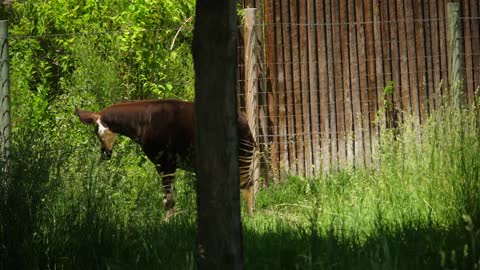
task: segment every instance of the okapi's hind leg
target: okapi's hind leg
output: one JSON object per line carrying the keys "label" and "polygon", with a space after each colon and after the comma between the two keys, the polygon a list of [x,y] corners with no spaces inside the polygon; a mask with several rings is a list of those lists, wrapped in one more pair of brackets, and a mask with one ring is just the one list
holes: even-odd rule
{"label": "okapi's hind leg", "polygon": [[255,209],[255,198],[254,185],[251,185],[251,186],[244,188],[241,189],[241,192],[243,196],[246,203],[246,207],[247,213],[248,215],[252,215]]}
{"label": "okapi's hind leg", "polygon": [[255,144],[252,138],[248,139],[240,139],[239,144],[239,154],[238,158],[239,170],[240,186],[241,192],[243,196],[246,203],[247,213],[248,215],[252,215],[255,209],[255,180],[257,179],[252,179],[253,173],[252,173],[254,157],[255,157]]}

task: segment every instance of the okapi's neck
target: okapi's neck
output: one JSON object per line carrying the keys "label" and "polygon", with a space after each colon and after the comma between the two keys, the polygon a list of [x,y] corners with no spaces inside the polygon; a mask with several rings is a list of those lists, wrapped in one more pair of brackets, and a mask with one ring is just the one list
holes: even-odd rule
{"label": "okapi's neck", "polygon": [[100,115],[100,120],[113,132],[129,137],[135,141],[139,142],[141,136],[141,132],[145,117],[145,112],[137,108],[125,106],[118,105],[114,105],[102,111]]}

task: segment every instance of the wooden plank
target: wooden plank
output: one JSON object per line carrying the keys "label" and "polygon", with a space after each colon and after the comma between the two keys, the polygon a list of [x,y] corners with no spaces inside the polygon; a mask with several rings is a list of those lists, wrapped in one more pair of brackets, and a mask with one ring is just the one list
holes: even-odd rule
{"label": "wooden plank", "polygon": [[301,78],[300,67],[301,61],[300,57],[299,28],[298,3],[294,0],[290,0],[290,17],[291,29],[290,33],[291,37],[291,51],[292,73],[292,84],[293,98],[292,102],[293,104],[294,132],[291,133],[296,149],[296,158],[295,160],[297,169],[296,174],[303,176],[304,174],[304,155],[303,130],[302,107]]}
{"label": "wooden plank", "polygon": [[336,117],[335,121],[336,125],[336,130],[335,134],[337,142],[337,158],[336,162],[338,166],[346,164],[346,143],[345,118],[344,91],[342,65],[341,58],[342,60],[342,50],[341,45],[342,43],[340,21],[340,9],[338,1],[332,0],[331,4],[332,21],[333,25],[332,32],[333,43],[332,43],[334,55],[330,61],[333,63],[334,69],[334,88],[333,90],[335,94],[334,108]]}
{"label": "wooden plank", "polygon": [[374,87],[370,86],[370,92],[374,98],[371,98],[371,103],[369,107],[371,111],[370,126],[371,124],[372,162],[375,166],[379,166],[378,160],[373,159],[373,155],[378,156],[378,151],[380,132],[380,128],[386,126],[386,120],[385,113],[377,117],[377,112],[383,107],[382,96],[382,90],[385,84],[385,80],[389,80],[391,72],[390,61],[384,58],[390,58],[390,51],[389,42],[383,42],[383,39],[390,42],[389,33],[389,28],[387,22],[389,18],[388,13],[388,6],[386,1],[374,0],[372,14],[374,23],[373,26],[374,50],[374,71],[369,71],[375,78],[375,82]]}
{"label": "wooden plank", "polygon": [[410,111],[415,119],[415,124],[418,126],[420,123],[420,104],[418,98],[418,73],[416,60],[417,56],[416,45],[417,41],[415,35],[415,23],[413,19],[413,11],[416,7],[413,4],[412,0],[405,0],[404,3],[405,27],[406,39],[405,45],[407,46],[407,51],[408,79],[408,88],[409,102],[411,107]]}
{"label": "wooden plank", "polygon": [[371,94],[375,84],[375,61],[373,29],[372,1],[356,1],[356,12],[357,22],[364,22],[359,27],[357,34],[358,48],[359,62],[361,105],[361,122],[364,148],[363,149],[364,152],[363,165],[370,166],[371,162],[371,125],[370,127],[371,117],[370,110],[375,112],[375,108],[370,108],[370,104],[374,105],[376,103]]}
{"label": "wooden plank", "polygon": [[[303,163],[304,169],[303,176],[310,178],[312,175],[312,166],[313,162],[312,151],[312,140],[311,133],[312,135],[310,120],[311,116],[310,112],[310,108],[309,67],[309,31],[307,23],[308,14],[307,7],[307,1],[299,1],[298,4],[299,40],[300,71],[301,111],[301,118],[303,123],[302,128],[303,135],[300,138],[303,144],[303,152],[304,160],[298,162]],[[311,59],[312,61],[316,61],[316,59]]]}
{"label": "wooden plank", "polygon": [[413,21],[415,46],[416,60],[417,86],[414,92],[417,98],[418,114],[419,123],[422,123],[423,119],[426,119],[426,104],[427,106],[426,97],[427,97],[426,90],[426,83],[427,79],[426,74],[425,42],[424,33],[424,29],[425,21],[424,23],[423,5],[422,7],[423,0],[413,0]]}
{"label": "wooden plank", "polygon": [[412,0],[404,0],[404,12],[405,18],[407,55],[408,75],[408,85],[409,91],[408,91],[411,109],[412,114],[415,119],[416,126],[419,126],[420,122],[420,111],[418,90],[419,90],[418,76],[417,63],[418,56],[416,48],[416,42],[415,25],[413,11],[416,8],[412,5],[414,4]]}
{"label": "wooden plank", "polygon": [[318,24],[317,29],[317,43],[321,46],[317,46],[318,64],[319,88],[319,113],[321,148],[321,165],[323,170],[326,171],[331,168],[331,150],[336,153],[336,142],[331,139],[332,133],[330,125],[335,118],[334,110],[329,110],[330,103],[334,104],[333,100],[330,102],[330,96],[334,97],[333,64],[327,59],[332,58],[333,54],[332,36],[331,12],[329,0],[326,3],[322,0],[316,0],[316,20]]}
{"label": "wooden plank", "polygon": [[438,3],[439,30],[440,57],[440,67],[441,79],[443,82],[442,87],[439,92],[439,100],[443,93],[444,87],[448,86],[447,85],[448,79],[448,61],[447,56],[448,58],[447,45],[447,29],[446,14],[447,4],[446,6],[447,0],[439,0]]}
{"label": "wooden plank", "polygon": [[[329,168],[333,168],[337,167],[339,159],[339,152],[340,144],[338,134],[337,123],[336,100],[336,83],[335,76],[337,72],[333,59],[335,59],[336,52],[335,48],[339,48],[333,45],[336,39],[334,32],[336,29],[333,24],[334,12],[331,0],[325,0],[325,12],[327,51],[326,50],[327,56],[326,61],[327,65],[328,95],[323,95],[322,104],[327,105],[323,107],[322,111],[328,111],[329,123],[324,125],[326,130],[329,131],[329,136],[327,141],[322,142],[322,148],[330,148],[329,164]],[[328,144],[328,146],[324,144]]]}
{"label": "wooden plank", "polygon": [[[307,157],[308,150],[307,145],[310,141],[309,135],[310,131],[310,126],[308,108],[308,103],[304,103],[308,100],[308,93],[304,83],[307,83],[307,87],[308,89],[308,74],[305,72],[308,60],[304,50],[308,48],[306,38],[306,17],[304,5],[306,1],[294,1],[293,3],[291,12],[292,22],[298,24],[294,31],[292,31],[292,36],[294,52],[293,64],[294,70],[293,74],[295,97],[295,121],[297,133],[295,137],[297,140],[297,158],[299,175],[304,176],[308,175],[306,168],[308,162],[311,164],[311,157]],[[304,121],[306,117],[307,122]]]}
{"label": "wooden plank", "polygon": [[480,16],[480,2],[475,0],[470,0],[471,12],[471,17],[476,19],[472,19],[471,23],[472,39],[472,52],[470,56],[473,62],[473,68],[472,66],[474,76],[473,77],[474,83],[473,87],[474,87],[473,91],[476,91],[480,85],[480,19],[478,19]]}
{"label": "wooden plank", "polygon": [[[245,72],[244,76],[245,80],[245,91],[246,113],[248,124],[251,130],[253,138],[259,143],[259,117],[258,99],[259,95],[258,90],[258,73],[257,52],[256,47],[257,43],[256,28],[256,8],[249,8],[244,10],[245,14],[244,31],[244,56]],[[252,177],[255,182],[254,187],[255,191],[258,189],[258,180],[260,177],[260,165],[257,153],[254,153],[254,156],[252,164]]]}
{"label": "wooden plank", "polygon": [[295,115],[294,102],[295,102],[293,94],[294,91],[293,84],[292,49],[292,41],[293,37],[292,33],[293,29],[290,17],[290,1],[282,1],[282,22],[290,22],[283,24],[283,46],[285,69],[284,75],[285,79],[286,108],[287,128],[288,155],[289,161],[289,168],[292,173],[298,173],[297,166],[297,158],[296,145],[294,136],[296,132],[295,125]]}
{"label": "wooden plank", "polygon": [[391,3],[389,9],[389,22],[390,34],[391,58],[390,58],[392,70],[391,78],[395,85],[395,88],[393,96],[394,107],[400,110],[404,109],[403,107],[401,73],[402,70],[400,60],[401,55],[400,52],[400,48],[401,38],[399,34],[399,26],[397,14],[397,7],[395,3]]}
{"label": "wooden plank", "polygon": [[400,51],[399,55],[400,59],[400,74],[401,80],[399,81],[401,90],[402,106],[402,110],[409,115],[413,114],[412,109],[410,91],[410,72],[411,72],[408,59],[408,46],[409,38],[407,33],[406,16],[404,9],[405,4],[404,1],[406,0],[397,0],[397,13],[398,29],[399,47]]}
{"label": "wooden plank", "polygon": [[438,9],[438,4],[437,0],[429,0],[430,7],[431,29],[432,48],[433,78],[433,103],[434,109],[439,108],[441,103],[440,98],[440,85],[442,82],[441,60],[440,39],[440,23]]}
{"label": "wooden plank", "polygon": [[478,33],[472,33],[471,22],[474,20],[468,19],[471,16],[470,11],[470,4],[468,0],[465,0],[460,3],[463,13],[460,15],[467,18],[460,20],[463,24],[464,53],[465,51],[464,58],[465,70],[464,75],[465,73],[464,88],[463,87],[466,100],[472,99],[473,95],[473,87],[474,89],[473,82],[473,57],[468,57],[468,55],[472,55],[472,35],[478,35]]}
{"label": "wooden plank", "polygon": [[287,89],[287,67],[285,64],[285,48],[289,46],[284,37],[287,31],[283,23],[284,13],[288,13],[288,5],[285,6],[274,0],[275,6],[276,41],[277,57],[275,61],[278,70],[277,79],[279,84],[278,91],[278,119],[279,131],[278,136],[280,144],[279,143],[280,161],[280,180],[286,180],[286,173],[290,169],[288,134],[287,111],[287,97],[286,93]]}
{"label": "wooden plank", "polygon": [[[319,75],[317,63],[320,61],[317,51],[317,47],[326,47],[317,45],[325,43],[317,43],[317,29],[322,28],[319,21],[317,21],[315,16],[317,11],[321,11],[315,7],[315,1],[307,1],[307,8],[308,12],[307,16],[308,32],[308,49],[309,89],[305,90],[309,92],[310,98],[311,135],[312,145],[311,144],[313,167],[312,174],[314,177],[320,174],[321,169],[320,130],[319,123],[320,119],[319,104]],[[320,3],[324,1],[316,1]],[[326,87],[322,90],[325,91]]]}
{"label": "wooden plank", "polygon": [[[256,15],[257,22],[254,28],[256,32],[256,40],[255,53],[257,64],[256,70],[258,78],[257,82],[258,92],[257,104],[258,108],[258,132],[257,137],[258,151],[256,154],[256,159],[258,159],[260,170],[260,177],[264,180],[254,182],[257,186],[254,188],[258,188],[258,184],[264,186],[268,185],[272,177],[270,164],[267,160],[270,155],[270,136],[268,120],[268,93],[271,92],[271,84],[269,80],[265,58],[266,51],[265,50],[265,32],[264,34],[265,25],[264,6],[261,5],[260,1],[256,1],[256,5],[258,4]],[[267,158],[262,158],[263,155]]]}
{"label": "wooden plank", "polygon": [[243,78],[244,78],[245,71],[244,66],[244,58],[243,33],[239,26],[238,30],[237,51],[237,77],[236,88],[237,106],[238,106],[240,110],[244,111],[245,109],[245,82]]}
{"label": "wooden plank", "polygon": [[465,78],[464,49],[464,44],[461,14],[461,7],[460,3],[454,2],[448,2],[448,28],[447,30],[448,58],[449,80],[450,92],[453,96],[453,103],[456,108],[460,108],[464,102],[464,85],[460,84]]}
{"label": "wooden plank", "polygon": [[353,159],[354,155],[353,128],[352,98],[350,79],[351,79],[350,65],[349,48],[349,34],[348,11],[348,0],[341,0],[340,3],[340,33],[341,41],[340,45],[342,52],[342,59],[341,57],[342,65],[342,71],[343,79],[342,77],[343,86],[342,86],[344,102],[344,108],[345,132],[343,135],[345,139],[346,143],[346,151],[347,163],[344,165],[353,165],[354,161]]}
{"label": "wooden plank", "polygon": [[274,181],[278,180],[280,176],[279,171],[280,171],[279,158],[279,142],[278,115],[278,103],[277,99],[278,91],[278,81],[276,78],[279,71],[275,62],[277,62],[276,43],[275,43],[277,36],[276,31],[279,26],[275,25],[275,14],[276,10],[273,1],[265,1],[264,14],[265,12],[265,53],[267,69],[267,91],[268,113],[268,125],[269,159]]}
{"label": "wooden plank", "polygon": [[[377,23],[373,14],[374,10],[374,1],[365,1],[363,8],[363,20],[365,23],[365,57],[367,66],[366,67],[366,82],[364,86],[359,86],[363,89],[362,101],[363,123],[365,147],[365,163],[368,168],[372,165],[372,143],[376,140],[374,139],[376,132],[376,125],[374,125],[375,118],[378,110],[377,103],[378,98],[377,95],[377,82],[375,62],[377,57],[382,57],[375,55],[376,46],[375,33],[374,27]],[[381,43],[378,44],[378,50],[382,48]]]}
{"label": "wooden plank", "polygon": [[431,28],[432,22],[430,15],[430,5],[429,1],[423,1],[423,17],[425,21],[424,24],[424,29],[425,51],[425,75],[426,79],[425,84],[426,84],[425,91],[425,101],[424,101],[426,105],[425,110],[426,115],[430,114],[434,108],[433,90],[435,89],[433,77],[433,68],[432,39],[432,32]]}
{"label": "wooden plank", "polygon": [[[375,27],[376,51],[376,64],[377,68],[376,71],[378,83],[377,88],[378,109],[384,109],[384,104],[382,99],[384,98],[383,88],[387,85],[387,82],[392,81],[392,51],[391,46],[395,41],[393,36],[391,36],[390,27],[389,5],[387,1],[376,0],[376,1],[380,7],[374,14],[377,21],[381,21],[380,25]],[[387,127],[387,115],[385,111],[381,120],[382,127]],[[389,101],[393,104],[393,95],[388,95]]]}
{"label": "wooden plank", "polygon": [[[365,79],[360,77],[359,69],[361,60],[359,59],[358,52],[358,47],[357,32],[359,32],[360,22],[362,21],[357,20],[356,13],[356,1],[349,0],[347,7],[347,16],[346,21],[348,24],[348,40],[349,62],[350,90],[349,92],[351,96],[351,126],[350,135],[352,142],[351,164],[355,166],[364,166],[363,155],[364,155],[363,144],[362,117],[360,89],[360,80]],[[364,40],[361,46],[364,47]],[[344,66],[347,67],[347,62]]]}

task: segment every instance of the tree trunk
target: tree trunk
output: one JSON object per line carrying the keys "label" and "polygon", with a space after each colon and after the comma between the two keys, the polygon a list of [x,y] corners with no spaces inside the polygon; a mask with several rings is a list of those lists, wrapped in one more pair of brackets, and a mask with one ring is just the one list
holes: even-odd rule
{"label": "tree trunk", "polygon": [[219,1],[197,0],[194,38],[192,47],[196,79],[195,86],[195,133],[198,219],[198,225],[196,249],[196,261],[198,269],[242,269],[242,229],[240,217],[239,186],[239,173],[237,157],[236,98],[235,93],[236,72],[237,18],[235,1]]}

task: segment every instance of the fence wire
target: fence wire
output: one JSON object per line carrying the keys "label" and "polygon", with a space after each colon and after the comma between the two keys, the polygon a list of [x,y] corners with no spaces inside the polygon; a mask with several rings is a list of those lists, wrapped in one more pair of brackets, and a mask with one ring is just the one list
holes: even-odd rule
{"label": "fence wire", "polygon": [[[302,163],[308,168],[308,163],[322,163],[324,169],[330,169],[321,158],[338,165],[337,159],[346,160],[349,146],[356,149],[354,158],[361,163],[370,163],[381,127],[396,128],[409,113],[421,124],[429,113],[441,105],[441,96],[448,88],[450,72],[448,63],[447,21],[445,12],[438,13],[436,17],[430,17],[431,12],[421,13],[425,18],[397,18],[388,14],[354,14],[356,18],[350,18],[347,13],[333,20],[331,16],[322,11],[302,22],[286,13],[277,14],[278,10],[270,10],[261,9],[258,24],[253,28],[257,29],[256,55],[257,63],[253,66],[256,76],[256,112],[258,124],[255,128],[258,141],[269,160],[271,169],[278,172],[282,170],[303,175],[312,175],[307,171],[300,171],[298,166],[288,165]],[[480,35],[475,30],[480,29],[480,16],[465,16],[459,18],[465,27],[461,35],[465,49],[460,55],[464,61],[464,92],[468,101],[475,99],[480,82]],[[37,35],[9,35],[11,43],[76,38],[87,40],[98,37],[142,33],[163,35],[167,32],[175,33],[182,27],[184,31],[192,31],[191,25],[177,27],[148,29],[129,29],[109,31],[90,31]],[[158,76],[169,67],[157,66],[146,68],[127,64],[125,71],[130,77],[139,79],[110,86],[110,91],[122,92],[131,87],[141,89],[163,83],[163,79]],[[249,105],[245,103],[246,67],[244,61],[246,51],[243,42],[243,26],[239,26],[237,89],[240,110],[246,110]],[[68,72],[49,73],[48,77],[60,81]],[[60,51],[58,57],[75,57],[75,52]],[[160,46],[169,48],[173,40],[161,40]],[[92,91],[88,86],[81,86],[78,91]],[[288,153],[280,150],[286,143],[289,148]],[[177,86],[188,84],[193,82],[179,82]],[[289,164],[274,163],[282,159]],[[308,157],[304,160],[298,160],[299,156]],[[270,12],[278,17],[266,16]],[[53,59],[57,52],[51,51]]]}
{"label": "fence wire", "polygon": [[[383,15],[371,20],[355,21],[344,9],[345,15],[334,20],[324,12],[306,12],[308,18],[303,22],[283,10],[284,4],[266,6],[260,18],[264,20],[257,25],[261,38],[257,43],[257,65],[252,68],[256,70],[257,111],[259,124],[256,128],[257,140],[264,144],[274,171],[281,174],[282,170],[308,176],[313,172],[305,169],[321,163],[326,170],[333,168],[324,164],[326,159],[332,166],[342,160],[352,159],[361,164],[371,163],[380,131],[384,128],[396,128],[406,118],[414,118],[417,125],[423,124],[429,113],[442,106],[442,96],[447,92],[452,72],[449,68],[448,34],[446,13],[437,13],[438,17],[428,17],[430,12],[422,13],[424,18],[401,18],[382,20]],[[480,29],[480,16],[464,16],[459,19],[464,26],[464,32],[459,34],[464,44],[464,51],[457,54],[465,61],[465,66],[457,71],[465,74],[463,81],[464,97],[471,103],[475,97],[480,83],[480,37],[477,32],[465,32],[465,29]],[[242,62],[247,50],[241,40],[237,48],[240,53],[238,86],[241,109],[251,105],[244,102],[247,68]],[[291,8],[297,8],[297,3],[289,2]],[[279,149],[288,145],[288,151]],[[316,14],[315,19],[309,16]]]}

